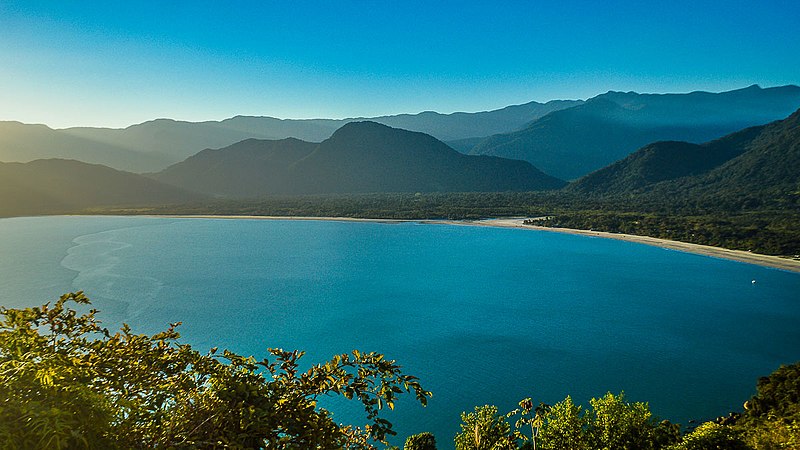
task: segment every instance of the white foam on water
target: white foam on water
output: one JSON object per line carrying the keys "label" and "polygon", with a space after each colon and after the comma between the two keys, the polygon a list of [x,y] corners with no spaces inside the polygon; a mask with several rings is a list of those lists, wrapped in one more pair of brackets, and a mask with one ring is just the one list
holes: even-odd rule
{"label": "white foam on water", "polygon": [[73,240],[74,246],[68,249],[66,255],[61,262],[62,266],[77,273],[72,283],[74,290],[82,290],[96,302],[99,297],[124,311],[126,320],[133,319],[155,303],[164,285],[162,281],[150,276],[142,276],[122,275],[117,269],[127,250],[133,248],[132,244],[119,240],[120,233],[126,228],[79,236]]}

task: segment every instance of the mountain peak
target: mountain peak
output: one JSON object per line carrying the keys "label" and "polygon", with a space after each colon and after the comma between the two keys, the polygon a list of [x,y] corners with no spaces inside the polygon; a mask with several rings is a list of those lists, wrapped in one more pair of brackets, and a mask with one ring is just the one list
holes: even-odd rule
{"label": "mountain peak", "polygon": [[381,129],[390,130],[395,128],[374,121],[368,120],[361,120],[357,121],[353,121],[345,124],[335,132],[337,133],[344,130],[359,129]]}
{"label": "mountain peak", "polygon": [[258,197],[275,194],[313,194],[379,192],[415,192],[518,191],[560,188],[566,183],[541,172],[527,162],[491,157],[462,155],[430,135],[392,127],[371,121],[359,121],[345,124],[329,138],[318,144],[289,139],[274,141],[250,139],[218,150],[202,152],[155,175],[156,179],[191,190],[234,198]]}
{"label": "mountain peak", "polygon": [[367,120],[350,122],[345,124],[333,133],[330,140],[354,139],[359,142],[367,142],[364,140],[382,139],[386,139],[392,136],[413,136],[411,135],[423,136],[432,141],[441,142],[431,136],[420,132],[415,132],[393,127],[373,121]]}

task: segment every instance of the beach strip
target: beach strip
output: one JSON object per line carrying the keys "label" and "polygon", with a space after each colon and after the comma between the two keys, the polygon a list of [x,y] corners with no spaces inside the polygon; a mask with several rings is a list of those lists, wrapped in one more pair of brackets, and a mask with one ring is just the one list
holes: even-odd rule
{"label": "beach strip", "polygon": [[497,219],[472,222],[476,225],[544,231],[603,238],[613,239],[644,244],[663,248],[736,261],[800,273],[800,260],[776,256],[765,255],[739,250],[733,250],[717,247],[637,235],[565,228],[557,228],[523,224],[524,218],[516,218],[514,219]]}

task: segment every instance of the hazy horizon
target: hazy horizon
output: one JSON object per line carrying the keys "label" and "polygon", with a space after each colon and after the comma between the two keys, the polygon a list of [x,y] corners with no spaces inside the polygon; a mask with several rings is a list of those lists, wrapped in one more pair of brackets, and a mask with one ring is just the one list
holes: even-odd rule
{"label": "hazy horizon", "polygon": [[378,4],[354,2],[237,3],[236,7],[191,2],[105,2],[101,3],[29,2],[9,0],[0,2],[0,119],[45,124],[53,128],[80,126],[120,128],[161,117],[190,121],[219,120],[238,115],[304,119],[367,117],[435,111],[442,113],[485,111],[536,100],[583,99],[611,90],[660,93],[701,91],[720,92],[758,84],[763,87],[800,83],[800,60],[787,56],[800,53],[800,34],[796,26],[800,4],[783,1],[762,2],[755,8],[747,2],[671,2],[664,4],[619,1],[600,5],[589,2],[528,3],[512,2],[500,5],[480,2]]}
{"label": "hazy horizon", "polygon": [[763,89],[800,85],[791,83],[786,85],[764,86],[757,83],[751,83],[750,85],[733,88],[728,90],[719,91],[696,90],[681,92],[639,92],[621,89],[612,89],[583,98],[555,98],[544,100],[531,100],[500,106],[496,108],[471,111],[449,111],[427,110],[412,112],[401,112],[371,116],[364,115],[340,117],[281,117],[259,114],[236,114],[224,117],[206,118],[195,119],[191,118],[169,117],[165,116],[146,119],[138,122],[117,126],[87,125],[81,124],[62,126],[54,126],[46,123],[36,122],[24,122],[17,119],[0,119],[2,121],[19,122],[32,125],[44,125],[55,130],[74,128],[97,128],[122,129],[148,122],[159,120],[172,120],[178,122],[200,123],[205,122],[220,122],[237,117],[254,117],[269,118],[281,120],[349,120],[368,119],[386,116],[411,115],[426,113],[435,113],[445,115],[461,113],[469,114],[493,111],[509,107],[518,106],[533,102],[544,104],[553,101],[584,101],[608,92],[635,92],[639,94],[653,94],[657,95],[672,94],[686,94],[695,92],[718,93],[733,91],[747,88],[756,85]]}

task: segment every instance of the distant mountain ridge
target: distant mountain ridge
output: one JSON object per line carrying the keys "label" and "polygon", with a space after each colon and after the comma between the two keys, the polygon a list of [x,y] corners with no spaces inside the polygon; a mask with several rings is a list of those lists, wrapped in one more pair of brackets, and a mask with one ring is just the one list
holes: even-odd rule
{"label": "distant mountain ridge", "polygon": [[0,162],[28,162],[40,159],[58,158],[78,160],[91,163],[124,168],[134,172],[152,170],[152,168],[169,164],[169,160],[159,154],[134,151],[112,142],[99,142],[93,139],[75,136],[60,130],[54,130],[44,125],[33,125],[16,122],[6,122],[0,121]]}
{"label": "distant mountain ridge", "polygon": [[188,122],[165,119],[158,119],[120,129],[79,127],[62,129],[51,129],[43,125],[32,125],[10,122],[0,122],[0,161],[14,161],[25,162],[41,158],[66,158],[107,165],[118,169],[139,172],[157,171],[182,160],[205,148],[221,148],[249,138],[276,140],[291,137],[318,143],[331,136],[333,132],[348,122],[369,120],[392,126],[431,134],[442,140],[456,140],[479,137],[519,129],[531,121],[553,111],[581,104],[579,100],[555,100],[545,103],[531,102],[486,112],[442,114],[433,112],[384,116],[368,119],[279,119],[267,117],[238,116],[220,121]]}
{"label": "distant mountain ridge", "polygon": [[102,165],[88,164],[79,161],[58,159],[48,159],[22,163],[0,163],[0,217],[27,215],[72,213],[93,207],[124,206],[135,207],[180,204],[201,199],[202,195],[164,184],[140,175],[115,170]]}
{"label": "distant mountain ridge", "polygon": [[714,141],[698,145],[684,142],[659,142],[643,147],[622,160],[586,176],[568,186],[566,190],[586,195],[625,196],[647,197],[666,203],[673,203],[677,201],[712,202],[718,206],[724,202],[729,210],[763,204],[800,206],[800,109],[785,119],[764,126],[748,128]]}
{"label": "distant mountain ridge", "polygon": [[[800,87],[790,85],[763,89],[755,86],[721,93],[695,92],[684,94],[644,94],[611,91],[588,100],[533,102],[485,112],[441,114],[432,112],[378,117],[370,120],[390,126],[431,134],[463,153],[525,160],[547,173],[562,179],[575,179],[623,158],[641,146],[657,141],[671,140],[699,143],[708,141],[746,127],[760,125],[785,117],[800,106]],[[329,137],[344,124],[362,119],[315,119],[299,120],[237,116],[220,121],[185,122],[168,119],[159,119],[121,129],[91,128],[71,128],[55,130],[42,125],[29,125],[16,122],[0,122],[0,161],[28,161],[44,158],[74,159],[139,173],[159,171],[194,154],[204,148],[222,148],[248,138],[276,140],[292,137],[311,142],[321,142]]]}
{"label": "distant mountain ridge", "polygon": [[151,176],[165,183],[208,194],[233,198],[249,198],[274,194],[312,194],[327,193],[509,191],[552,189],[562,187],[565,183],[541,172],[526,162],[486,156],[470,156],[459,153],[428,134],[398,129],[369,121],[348,123],[335,132],[331,137],[318,144],[292,139],[274,141],[249,139],[219,150],[206,150]]}
{"label": "distant mountain ridge", "polygon": [[686,94],[646,94],[611,92],[597,96],[580,105],[548,114],[519,131],[491,136],[473,147],[469,154],[484,154],[526,160],[545,172],[563,179],[576,179],[625,157],[640,147],[656,141],[671,140],[695,143],[706,142],[747,127],[759,125],[784,118],[800,107],[800,87],[793,85],[763,89],[755,85],[747,88],[720,93],[694,92]]}

